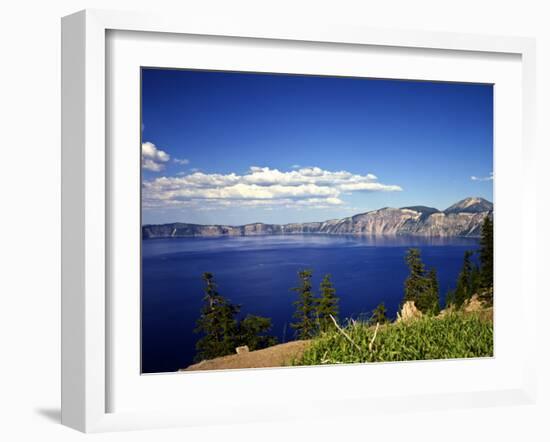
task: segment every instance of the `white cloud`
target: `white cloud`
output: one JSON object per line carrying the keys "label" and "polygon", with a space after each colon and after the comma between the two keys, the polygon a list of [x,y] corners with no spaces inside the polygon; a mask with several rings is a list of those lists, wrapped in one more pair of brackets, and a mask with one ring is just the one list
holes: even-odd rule
{"label": "white cloud", "polygon": [[190,163],[190,160],[188,159],[183,159],[175,158],[173,159],[174,163],[175,163],[179,165],[186,165]]}
{"label": "white cloud", "polygon": [[142,163],[142,167],[147,170],[158,172],[163,170],[166,162],[170,161],[170,156],[165,152],[156,147],[154,143],[148,142],[144,142],[142,145],[141,155]]}
{"label": "white cloud", "polygon": [[489,181],[493,180],[493,172],[491,172],[489,176],[483,177],[471,176],[471,180],[474,181]]}
{"label": "white cloud", "polygon": [[315,167],[308,167],[285,172],[267,167],[252,166],[246,173],[239,175],[235,173],[223,174],[209,174],[198,171],[182,176],[161,177],[143,182],[143,195],[144,207],[150,208],[171,207],[191,207],[206,210],[211,207],[295,207],[325,208],[343,205],[340,195],[361,191],[401,191],[402,187],[395,185],[388,185],[378,182],[378,178],[372,174],[360,175],[345,171],[330,171]]}

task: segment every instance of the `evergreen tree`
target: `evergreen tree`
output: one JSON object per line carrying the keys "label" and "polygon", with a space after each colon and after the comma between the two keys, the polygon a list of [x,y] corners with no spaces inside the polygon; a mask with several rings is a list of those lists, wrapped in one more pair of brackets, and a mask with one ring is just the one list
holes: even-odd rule
{"label": "evergreen tree", "polygon": [[308,339],[314,336],[316,332],[316,320],[315,316],[316,312],[314,296],[312,290],[312,285],[311,281],[312,275],[312,270],[303,270],[298,273],[300,284],[299,286],[292,289],[294,291],[298,294],[298,300],[294,304],[296,307],[296,311],[294,317],[297,321],[290,326],[296,330],[296,336],[300,339]]}
{"label": "evergreen tree", "polygon": [[207,272],[203,274],[202,278],[205,283],[204,296],[203,300],[204,304],[201,310],[201,315],[197,321],[195,332],[204,334],[196,343],[197,354],[194,360],[199,361],[209,359],[234,353],[237,341],[238,330],[237,323],[235,318],[239,311],[239,306],[232,304],[226,299],[218,293],[217,288],[212,273]]}
{"label": "evergreen tree", "polygon": [[201,315],[197,321],[195,332],[203,335],[196,344],[197,354],[194,360],[199,361],[235,353],[236,347],[246,345],[252,350],[260,349],[276,344],[278,339],[267,334],[271,328],[271,319],[254,315],[247,315],[242,321],[237,321],[236,317],[240,310],[240,306],[232,304],[225,298],[218,293],[212,273],[204,273],[202,278],[205,283],[204,296],[204,304],[201,310]]}
{"label": "evergreen tree", "polygon": [[435,270],[431,270],[429,274],[426,273],[425,266],[422,261],[419,249],[412,248],[408,250],[405,260],[409,269],[409,275],[405,282],[405,293],[403,303],[409,301],[413,301],[418,309],[424,313],[436,313],[439,309],[439,289]]}
{"label": "evergreen tree", "polygon": [[335,326],[334,323],[330,317],[332,315],[337,321],[338,315],[338,298],[336,295],[336,291],[331,281],[331,277],[328,273],[324,277],[320,285],[320,297],[317,301],[317,315],[319,323],[319,327],[321,331],[326,331]]}
{"label": "evergreen tree", "polygon": [[431,268],[427,276],[430,288],[427,292],[428,294],[425,301],[425,307],[428,312],[432,314],[438,314],[440,309],[439,300],[439,285],[437,277],[437,273],[435,268]]}
{"label": "evergreen tree", "polygon": [[266,334],[271,330],[272,322],[270,318],[253,315],[248,315],[238,324],[239,328],[239,340],[238,345],[247,345],[251,351],[268,347],[276,344],[278,340],[274,337]]}
{"label": "evergreen tree", "polygon": [[460,273],[457,281],[457,285],[454,296],[454,302],[457,307],[461,307],[467,299],[469,299],[472,295],[472,281],[473,265],[471,259],[473,252],[471,251],[467,251],[464,253],[463,264],[462,269]]}
{"label": "evergreen tree", "polygon": [[487,216],[484,220],[481,228],[480,249],[480,262],[481,266],[480,271],[480,281],[481,287],[486,288],[493,287],[493,221]]}
{"label": "evergreen tree", "polygon": [[372,324],[377,324],[377,323],[381,324],[381,325],[386,323],[390,321],[389,320],[387,316],[387,310],[384,303],[382,301],[376,308],[373,312],[373,314],[369,322]]}
{"label": "evergreen tree", "polygon": [[404,302],[409,301],[414,301],[416,305],[422,294],[426,289],[425,267],[421,259],[420,250],[415,248],[411,248],[407,252],[405,260],[409,269],[409,275],[405,282],[405,289]]}
{"label": "evergreen tree", "polygon": [[481,278],[481,273],[480,269],[476,264],[472,264],[472,269],[470,279],[470,291],[471,295],[476,294],[481,295],[479,294],[483,291],[482,287]]}

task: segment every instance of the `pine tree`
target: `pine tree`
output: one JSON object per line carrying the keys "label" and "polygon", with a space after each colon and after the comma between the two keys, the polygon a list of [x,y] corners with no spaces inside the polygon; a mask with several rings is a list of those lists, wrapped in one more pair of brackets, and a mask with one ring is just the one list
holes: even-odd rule
{"label": "pine tree", "polygon": [[238,325],[239,330],[238,337],[238,345],[247,345],[251,351],[268,347],[276,344],[278,340],[274,337],[266,334],[271,330],[272,322],[270,318],[253,315],[247,315]]}
{"label": "pine tree", "polygon": [[431,276],[427,276],[425,267],[422,261],[419,249],[412,248],[408,250],[405,260],[409,269],[409,275],[405,282],[405,292],[403,302],[413,301],[418,309],[424,313],[430,313],[438,310],[439,298],[439,294],[434,291],[438,289],[437,278],[435,273]]}
{"label": "pine tree", "polygon": [[480,271],[480,283],[483,288],[488,288],[493,287],[493,221],[487,216],[485,218],[481,228],[480,249],[480,262],[481,266]]}
{"label": "pine tree", "polygon": [[476,264],[472,264],[472,269],[470,279],[470,291],[471,295],[476,294],[480,295],[479,294],[483,291],[481,281],[481,273],[480,269]]}
{"label": "pine tree", "polygon": [[312,270],[303,270],[298,273],[300,284],[299,286],[292,289],[294,291],[298,294],[298,300],[294,304],[296,307],[296,311],[293,317],[298,321],[290,325],[296,330],[296,336],[300,339],[308,339],[314,336],[316,332],[316,320],[315,316],[316,312],[314,296],[312,290],[312,285],[311,281],[312,275]]}
{"label": "pine tree", "polygon": [[404,301],[413,301],[416,303],[425,289],[425,267],[421,259],[420,253],[419,249],[412,248],[408,250],[405,260],[409,269],[409,275],[405,282],[405,290]]}
{"label": "pine tree", "polygon": [[324,277],[320,285],[320,297],[317,301],[317,315],[319,323],[319,327],[321,331],[326,331],[335,326],[330,316],[337,320],[339,308],[338,307],[338,298],[336,295],[336,291],[331,281],[331,275],[327,273]]}
{"label": "pine tree", "polygon": [[384,303],[382,301],[376,308],[373,312],[373,314],[369,322],[372,324],[381,324],[381,325],[386,323],[390,321],[389,320],[387,316],[387,310]]}
{"label": "pine tree", "polygon": [[472,295],[472,281],[473,265],[471,259],[473,252],[471,251],[467,251],[464,253],[463,264],[462,269],[458,277],[456,290],[454,296],[454,302],[457,307],[461,307],[467,299],[469,299]]}
{"label": "pine tree", "polygon": [[234,353],[237,346],[247,345],[251,351],[277,344],[277,339],[267,334],[271,328],[271,319],[254,315],[247,315],[242,321],[237,321],[236,317],[240,310],[240,306],[232,304],[225,298],[218,293],[212,273],[204,273],[202,278],[205,283],[204,305],[201,310],[201,315],[197,321],[195,332],[203,335],[196,344],[197,353],[195,360],[200,361]]}
{"label": "pine tree", "polygon": [[196,344],[197,353],[195,360],[200,361],[234,353],[236,347],[238,332],[237,322],[235,318],[239,311],[239,306],[232,304],[226,299],[218,293],[217,288],[212,273],[205,272],[202,278],[205,283],[204,296],[203,300],[204,304],[201,310],[201,315],[197,321],[195,332],[204,334]]}
{"label": "pine tree", "polygon": [[437,277],[437,273],[435,268],[431,268],[427,276],[429,283],[430,288],[428,292],[429,294],[426,300],[426,308],[429,313],[435,314],[439,313],[440,308],[439,301],[439,285]]}

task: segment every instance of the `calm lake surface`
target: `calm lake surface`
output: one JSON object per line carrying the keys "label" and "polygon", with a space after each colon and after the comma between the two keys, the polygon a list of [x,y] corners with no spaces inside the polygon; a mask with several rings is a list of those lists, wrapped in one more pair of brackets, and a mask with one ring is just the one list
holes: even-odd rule
{"label": "calm lake surface", "polygon": [[441,304],[448,289],[454,288],[465,251],[478,249],[478,238],[370,237],[310,235],[273,236],[208,238],[180,238],[144,240],[142,246],[142,371],[146,373],[174,371],[192,364],[198,337],[193,331],[202,305],[203,291],[202,272],[213,272],[220,294],[241,306],[241,315],[252,314],[270,317],[273,322],[272,334],[285,341],[293,340],[293,330],[289,325],[292,319],[296,294],[290,289],[298,284],[297,272],[302,269],[312,269],[314,273],[313,282],[316,291],[324,274],[330,273],[340,301],[340,318],[346,318],[369,314],[380,302],[384,302],[390,315],[394,318],[403,295],[403,285],[408,272],[404,259],[407,248],[419,247],[426,267],[436,267],[441,291]]}

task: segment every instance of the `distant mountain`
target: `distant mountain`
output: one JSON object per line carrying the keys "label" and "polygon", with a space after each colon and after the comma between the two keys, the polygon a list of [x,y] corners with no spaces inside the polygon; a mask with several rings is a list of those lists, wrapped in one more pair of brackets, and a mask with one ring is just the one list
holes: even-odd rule
{"label": "distant mountain", "polygon": [[482,198],[467,198],[460,201],[443,211],[434,208],[423,206],[414,206],[399,208],[384,208],[340,219],[330,220],[322,222],[294,223],[284,225],[257,223],[238,226],[220,225],[206,225],[182,223],[174,223],[158,225],[143,225],[142,230],[143,239],[178,237],[242,236],[311,233],[320,234],[389,235],[444,236],[463,236],[476,237],[480,235],[481,224],[486,216],[493,217],[493,204]]}
{"label": "distant mountain", "polygon": [[493,204],[490,202],[480,197],[470,197],[462,200],[454,204],[448,208],[444,211],[446,214],[457,213],[479,213],[491,211],[493,210]]}

